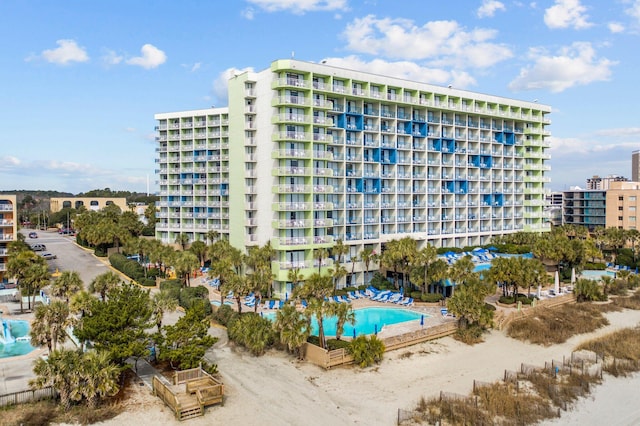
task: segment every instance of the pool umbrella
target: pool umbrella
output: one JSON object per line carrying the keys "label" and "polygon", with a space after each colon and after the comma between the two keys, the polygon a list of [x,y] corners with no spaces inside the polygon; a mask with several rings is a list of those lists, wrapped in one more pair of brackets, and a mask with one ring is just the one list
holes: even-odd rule
{"label": "pool umbrella", "polygon": [[554,283],[554,290],[557,296],[558,293],[559,294],[560,289],[559,282],[559,273],[556,269]]}
{"label": "pool umbrella", "polygon": [[497,249],[497,248],[493,246],[489,246],[491,247],[488,247],[488,250],[492,251],[496,251]]}
{"label": "pool umbrella", "polygon": [[356,336],[356,329],[354,326],[353,333],[353,337],[355,340]]}
{"label": "pool umbrella", "polygon": [[424,315],[421,315],[420,325],[423,326],[424,324]]}
{"label": "pool umbrella", "polygon": [[575,268],[572,268],[571,281],[572,286],[575,283],[576,279],[576,275]]}
{"label": "pool umbrella", "polygon": [[374,333],[377,337],[378,330],[378,327],[376,323],[374,326]]}

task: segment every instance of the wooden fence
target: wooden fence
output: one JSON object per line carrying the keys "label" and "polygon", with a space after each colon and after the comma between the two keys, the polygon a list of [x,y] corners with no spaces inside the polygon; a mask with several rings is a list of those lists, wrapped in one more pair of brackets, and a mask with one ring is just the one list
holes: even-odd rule
{"label": "wooden fence", "polygon": [[509,324],[515,320],[525,318],[534,314],[538,308],[553,308],[564,304],[577,302],[574,294],[566,294],[568,295],[558,296],[553,298],[536,301],[535,306],[529,307],[524,307],[518,311],[506,315],[501,312],[498,313],[494,319],[494,322],[497,329],[501,330],[506,329]]}
{"label": "wooden fence", "polygon": [[[416,331],[382,339],[386,351],[394,350],[443,337],[453,334],[458,329],[457,321],[452,321],[435,326],[424,328]],[[349,355],[345,349],[338,349],[330,351],[308,343],[304,344],[302,352],[305,360],[326,369],[341,365],[353,363],[353,357]]]}
{"label": "wooden fence", "polygon": [[22,404],[43,400],[57,398],[58,394],[56,390],[50,386],[40,389],[20,391],[2,395],[0,395],[0,406],[6,406]]}

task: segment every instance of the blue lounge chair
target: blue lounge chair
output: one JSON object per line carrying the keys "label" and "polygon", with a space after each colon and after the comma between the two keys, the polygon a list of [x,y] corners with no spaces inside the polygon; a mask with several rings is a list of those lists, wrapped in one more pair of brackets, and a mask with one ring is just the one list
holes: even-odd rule
{"label": "blue lounge chair", "polygon": [[391,291],[387,290],[386,290],[379,292],[377,295],[372,298],[372,300],[377,301],[383,301],[383,299],[385,300],[389,298],[391,294]]}
{"label": "blue lounge chair", "polygon": [[397,293],[392,293],[386,301],[386,302],[391,303],[396,303],[401,300],[402,300],[403,297],[401,293],[395,292]]}
{"label": "blue lounge chair", "polygon": [[269,301],[269,305],[268,309],[273,309],[275,305],[275,300],[271,300]]}
{"label": "blue lounge chair", "polygon": [[355,291],[349,291],[348,293],[348,297],[351,299],[355,299],[353,300],[360,298],[353,292]]}
{"label": "blue lounge chair", "polygon": [[343,301],[337,296],[332,296],[331,300],[337,303],[341,303]]}
{"label": "blue lounge chair", "polygon": [[245,306],[250,307],[254,307],[256,304],[256,302],[254,298],[253,300],[249,301],[245,301]]}
{"label": "blue lounge chair", "polygon": [[307,301],[304,299],[302,299],[301,302],[302,307],[306,309],[308,305]]}
{"label": "blue lounge chair", "polygon": [[366,291],[360,290],[359,289],[356,293],[357,296],[359,296],[359,298],[366,298],[368,297],[365,292]]}
{"label": "blue lounge chair", "polygon": [[345,296],[343,295],[338,298],[340,298],[342,302],[347,303],[351,303],[351,300]]}
{"label": "blue lounge chair", "polygon": [[414,299],[410,297],[407,297],[400,303],[404,306],[409,306],[413,305]]}

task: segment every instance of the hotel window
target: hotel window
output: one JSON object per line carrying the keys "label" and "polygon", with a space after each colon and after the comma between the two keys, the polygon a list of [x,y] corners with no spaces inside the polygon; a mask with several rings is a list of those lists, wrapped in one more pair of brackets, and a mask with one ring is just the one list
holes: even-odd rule
{"label": "hotel window", "polygon": [[618,201],[624,201],[624,196],[619,196],[618,199]]}
{"label": "hotel window", "polygon": [[636,216],[629,216],[629,221],[631,222],[635,222],[636,220]]}
{"label": "hotel window", "polygon": [[635,202],[636,200],[636,196],[629,196],[629,201],[631,202]]}
{"label": "hotel window", "polygon": [[621,221],[623,220],[623,216],[618,216],[618,220]]}

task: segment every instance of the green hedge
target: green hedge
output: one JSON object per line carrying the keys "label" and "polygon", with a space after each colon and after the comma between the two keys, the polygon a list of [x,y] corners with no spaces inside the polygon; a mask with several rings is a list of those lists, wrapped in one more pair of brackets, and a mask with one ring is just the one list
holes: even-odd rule
{"label": "green hedge", "polygon": [[529,305],[535,300],[535,296],[527,297],[527,295],[522,294],[518,294],[516,298],[512,296],[502,296],[499,298],[499,302],[503,304],[513,304],[519,301],[520,302],[525,305]]}
{"label": "green hedge", "polygon": [[589,270],[605,270],[606,268],[606,264],[604,263],[598,263],[600,262],[594,263],[586,262],[584,266],[584,269]]}
{"label": "green hedge", "polygon": [[144,267],[137,262],[131,259],[127,259],[123,254],[119,253],[113,253],[109,258],[110,263],[113,267],[127,276],[132,279],[138,282],[143,280],[145,276]]}

